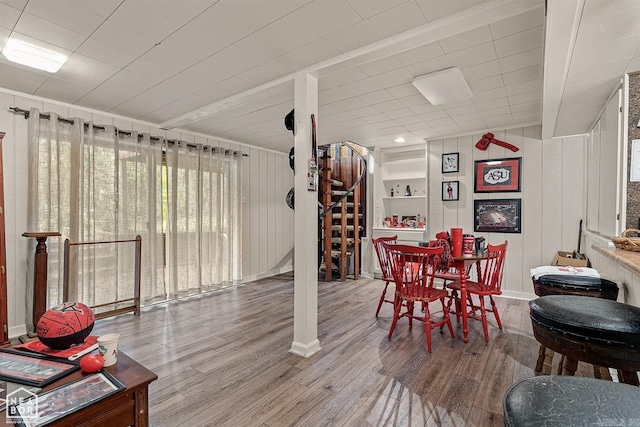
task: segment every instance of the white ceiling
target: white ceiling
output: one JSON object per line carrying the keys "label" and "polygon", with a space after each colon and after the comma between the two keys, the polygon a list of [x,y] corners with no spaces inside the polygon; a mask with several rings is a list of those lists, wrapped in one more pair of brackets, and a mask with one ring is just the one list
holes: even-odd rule
{"label": "white ceiling", "polygon": [[[293,77],[297,71],[307,69],[319,77],[319,139],[322,144],[348,139],[366,146],[391,145],[396,137],[403,136],[408,144],[435,138],[533,124],[543,123],[543,137],[585,133],[625,72],[640,69],[640,3],[636,0],[549,0],[546,23],[544,0],[55,0],[0,0],[0,48],[11,36],[69,54],[70,58],[57,74],[36,71],[10,63],[0,55],[0,86],[11,90],[155,123],[163,128],[183,129],[285,152],[293,145],[292,134],[283,126],[283,118],[293,107]],[[470,101],[437,107],[428,103],[411,84],[413,77],[453,66],[460,67],[474,94]]]}

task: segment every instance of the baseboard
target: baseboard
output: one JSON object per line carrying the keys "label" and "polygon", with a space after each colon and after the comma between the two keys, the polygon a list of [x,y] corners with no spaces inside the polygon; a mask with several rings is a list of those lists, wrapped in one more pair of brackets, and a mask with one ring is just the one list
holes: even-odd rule
{"label": "baseboard", "polygon": [[529,301],[537,298],[538,297],[534,294],[527,293],[521,292],[507,291],[503,290],[502,292],[502,296],[508,298],[524,300]]}
{"label": "baseboard", "polygon": [[9,327],[8,333],[9,337],[9,339],[17,338],[22,335],[26,334],[27,332],[26,324],[22,324],[17,326]]}

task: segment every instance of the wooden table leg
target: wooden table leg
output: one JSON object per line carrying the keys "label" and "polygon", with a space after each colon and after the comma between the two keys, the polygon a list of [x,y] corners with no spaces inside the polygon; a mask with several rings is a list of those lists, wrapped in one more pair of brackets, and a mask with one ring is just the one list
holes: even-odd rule
{"label": "wooden table leg", "polygon": [[466,276],[465,271],[464,262],[459,270],[460,272],[460,280],[461,284],[460,289],[460,313],[462,317],[463,331],[463,342],[468,343],[468,329],[467,306]]}

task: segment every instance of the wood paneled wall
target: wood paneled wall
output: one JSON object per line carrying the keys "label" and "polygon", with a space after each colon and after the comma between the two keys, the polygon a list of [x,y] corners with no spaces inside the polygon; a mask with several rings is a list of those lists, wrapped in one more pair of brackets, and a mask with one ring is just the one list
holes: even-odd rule
{"label": "wood paneled wall", "polygon": [[[515,153],[504,148],[491,144],[486,152],[475,148],[475,143],[481,138],[482,134],[430,141],[427,143],[429,180],[428,209],[428,234],[433,235],[439,231],[461,226],[467,232],[485,237],[489,243],[509,242],[503,292],[506,296],[534,298],[530,275],[530,269],[540,265],[548,265],[557,250],[571,251],[577,248],[579,222],[583,215],[585,202],[584,175],[586,136],[581,136],[548,140],[542,140],[540,125],[493,132],[496,138],[510,143],[521,149]],[[473,232],[473,199],[521,198],[522,203],[522,234]],[[522,191],[518,193],[473,193],[473,180],[474,160],[522,157]],[[441,182],[450,180],[460,180],[460,200],[456,202],[441,202]],[[441,154],[450,152],[460,152],[460,173],[441,174]]]}
{"label": "wood paneled wall", "polygon": [[[111,124],[120,128],[150,133],[154,135],[212,145],[219,145],[218,141],[194,134],[165,131],[139,121],[46,101],[0,90],[0,130],[6,132],[3,146],[6,214],[7,273],[9,308],[9,333],[12,338],[25,332],[26,289],[32,285],[27,277],[27,260],[34,255],[30,250],[27,239],[20,235],[27,230],[26,226],[28,165],[27,142],[27,121],[22,116],[10,112],[8,108],[16,106],[25,109],[36,107],[42,112],[54,111],[64,117],[80,117],[98,124]],[[243,246],[243,281],[248,281],[293,269],[293,211],[286,206],[285,197],[288,191],[293,185],[293,173],[289,167],[287,154],[264,150],[224,141],[221,146],[242,151],[250,155],[243,160],[243,228],[242,232]]]}

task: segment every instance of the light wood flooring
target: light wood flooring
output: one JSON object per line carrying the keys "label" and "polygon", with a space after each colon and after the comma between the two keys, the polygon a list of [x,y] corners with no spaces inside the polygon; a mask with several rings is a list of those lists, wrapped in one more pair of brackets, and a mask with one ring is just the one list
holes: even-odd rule
{"label": "light wood flooring", "polygon": [[[480,322],[470,321],[470,343],[462,343],[460,326],[454,327],[455,339],[434,329],[432,353],[427,355],[423,324],[418,321],[410,330],[406,319],[401,319],[391,340],[387,336],[392,316],[392,305],[384,304],[379,317],[374,315],[383,282],[369,279],[343,282],[319,283],[318,336],[322,350],[307,359],[288,353],[293,335],[293,276],[289,274],[261,280],[235,288],[144,309],[141,316],[125,315],[97,322],[93,334],[121,333],[120,349],[157,374],[159,378],[150,385],[150,425],[155,426],[421,426],[425,425],[470,426],[503,426],[502,397],[509,386],[521,379],[533,376],[539,344],[533,339],[526,301],[502,298],[497,300],[505,330],[499,332],[492,318],[489,325],[490,343],[485,343]],[[593,377],[590,367],[580,364],[577,375]]]}

